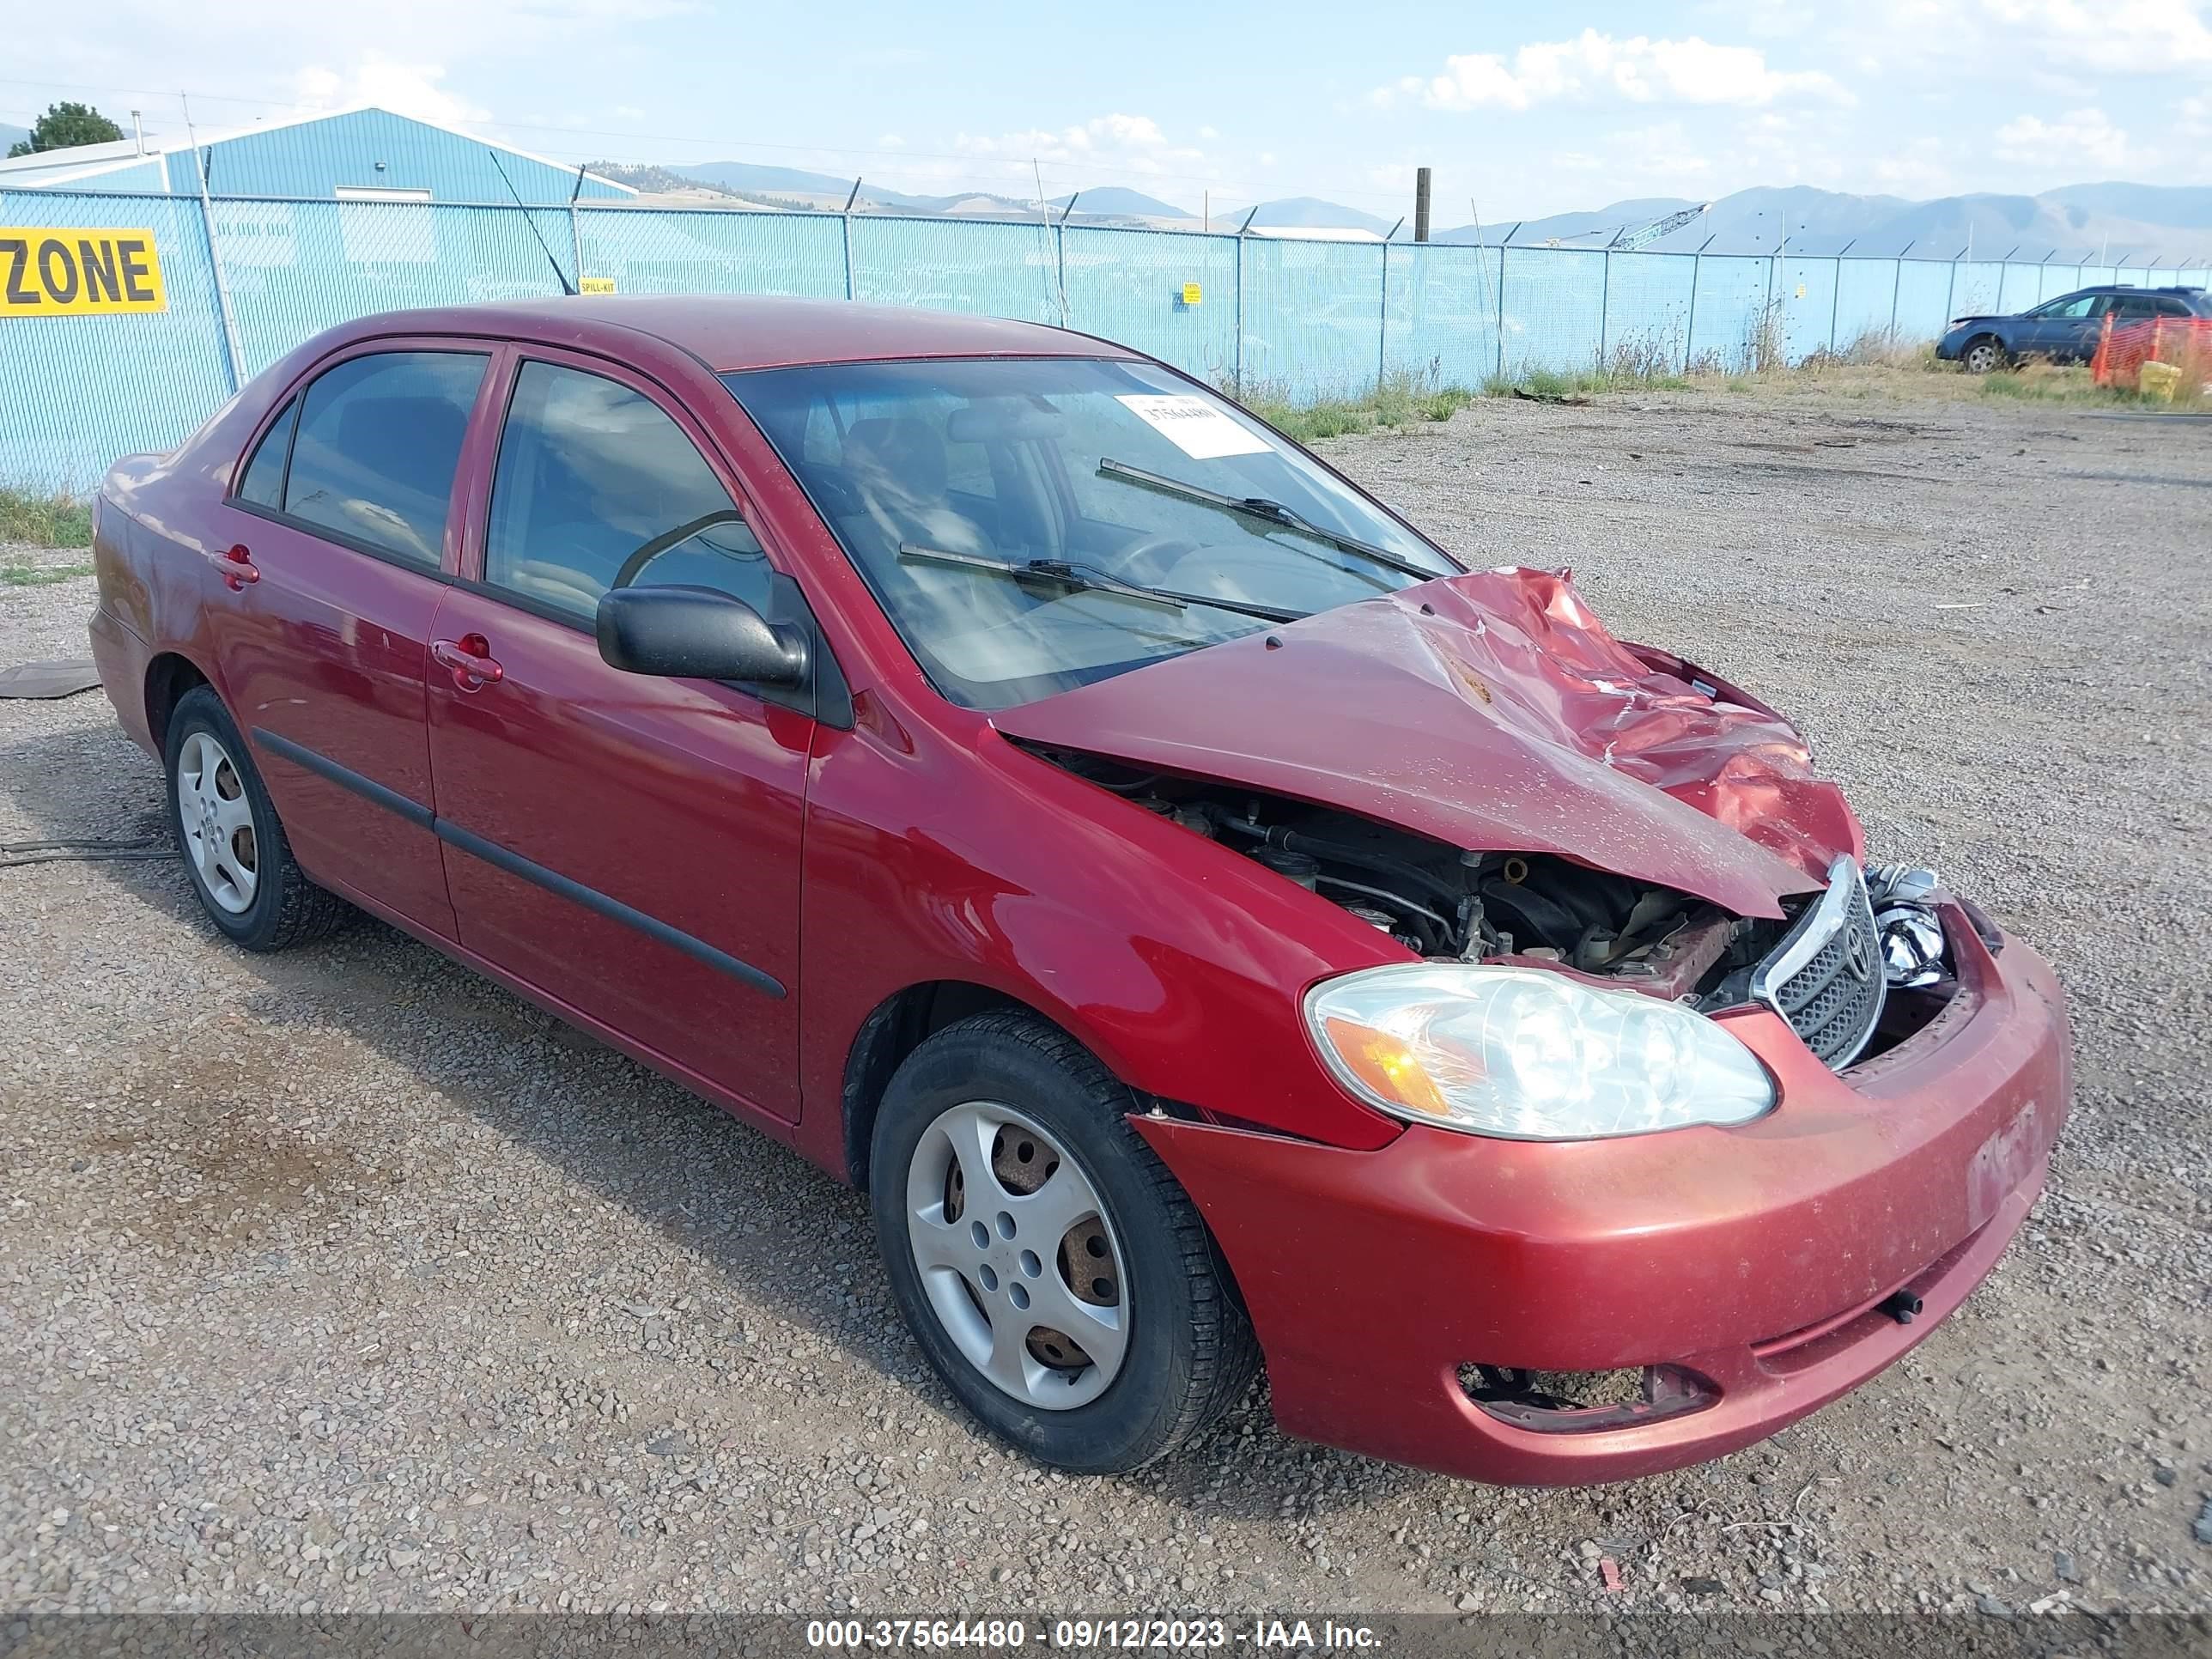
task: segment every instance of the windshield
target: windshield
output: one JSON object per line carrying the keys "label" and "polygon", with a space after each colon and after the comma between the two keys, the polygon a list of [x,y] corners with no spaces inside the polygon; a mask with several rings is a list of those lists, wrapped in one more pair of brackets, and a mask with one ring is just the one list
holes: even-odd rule
{"label": "windshield", "polygon": [[1152,365],[1082,359],[890,362],[740,372],[722,378],[795,474],[934,684],[952,701],[988,710],[1030,701],[1305,615],[1460,571],[1460,566],[1358,493],[1214,395]]}

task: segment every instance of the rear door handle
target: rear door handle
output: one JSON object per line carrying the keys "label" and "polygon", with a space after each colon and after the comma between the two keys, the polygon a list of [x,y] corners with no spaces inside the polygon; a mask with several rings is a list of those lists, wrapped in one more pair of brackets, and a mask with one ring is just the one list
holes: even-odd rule
{"label": "rear door handle", "polygon": [[210,553],[207,556],[216,568],[227,586],[233,592],[241,591],[246,585],[259,581],[261,574],[252,563],[249,548],[240,543],[220,553]]}
{"label": "rear door handle", "polygon": [[471,632],[457,640],[434,640],[429,653],[434,660],[452,672],[456,686],[465,691],[475,691],[486,683],[497,683],[504,678],[502,665],[489,654],[490,647],[484,635]]}

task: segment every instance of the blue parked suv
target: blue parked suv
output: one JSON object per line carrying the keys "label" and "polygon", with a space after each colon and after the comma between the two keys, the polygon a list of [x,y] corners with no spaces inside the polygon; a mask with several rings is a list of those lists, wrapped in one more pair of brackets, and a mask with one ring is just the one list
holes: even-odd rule
{"label": "blue parked suv", "polygon": [[2095,353],[2106,315],[2118,324],[2163,315],[2179,318],[2212,317],[2212,296],[2203,288],[2170,287],[2153,289],[2112,285],[2083,289],[2053,299],[2018,314],[1995,316],[1976,315],[1954,319],[1936,348],[1939,360],[1960,362],[1970,374],[1986,374],[2031,357],[2060,362],[2085,362]]}

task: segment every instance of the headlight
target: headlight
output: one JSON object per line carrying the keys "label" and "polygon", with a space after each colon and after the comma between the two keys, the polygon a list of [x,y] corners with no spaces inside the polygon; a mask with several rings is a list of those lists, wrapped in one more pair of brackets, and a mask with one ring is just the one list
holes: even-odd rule
{"label": "headlight", "polygon": [[1576,1139],[1635,1134],[1692,1125],[1735,1125],[1756,1118],[1774,1103],[1771,1080],[1750,1051],[1713,1021],[1684,1006],[1633,993],[1595,990],[1563,975],[1534,969],[1426,963],[1388,966],[1358,972],[1316,986],[1304,999],[1307,1024],[1334,1076],[1358,1097],[1396,1117],[1473,1133],[1518,1139]]}

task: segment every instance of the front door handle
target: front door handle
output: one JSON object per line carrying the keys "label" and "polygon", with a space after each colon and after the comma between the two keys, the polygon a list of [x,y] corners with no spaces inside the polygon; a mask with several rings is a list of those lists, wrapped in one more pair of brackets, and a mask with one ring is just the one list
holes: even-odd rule
{"label": "front door handle", "polygon": [[237,544],[222,552],[208,554],[209,561],[216,566],[226,586],[233,592],[241,591],[246,585],[259,581],[261,574],[252,563],[249,549],[242,544]]}
{"label": "front door handle", "polygon": [[456,687],[465,691],[475,691],[488,683],[497,683],[504,678],[502,665],[489,654],[490,647],[484,635],[471,632],[457,640],[435,640],[431,642],[430,653],[434,660],[452,672]]}

